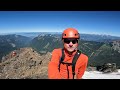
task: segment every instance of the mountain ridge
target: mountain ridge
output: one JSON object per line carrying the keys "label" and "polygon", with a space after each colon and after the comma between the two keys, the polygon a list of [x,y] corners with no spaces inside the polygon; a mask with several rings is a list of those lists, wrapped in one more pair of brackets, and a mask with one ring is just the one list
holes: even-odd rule
{"label": "mountain ridge", "polygon": [[2,62],[0,64],[0,79],[46,79],[48,78],[47,73],[47,68],[48,68],[47,66],[51,56],[51,54],[49,51],[47,54],[43,55],[38,54],[35,50],[29,47],[25,48],[20,48],[19,50],[15,50],[17,54],[15,56],[11,56],[12,52],[10,53],[9,54],[9,58],[5,59],[7,60],[2,60]]}

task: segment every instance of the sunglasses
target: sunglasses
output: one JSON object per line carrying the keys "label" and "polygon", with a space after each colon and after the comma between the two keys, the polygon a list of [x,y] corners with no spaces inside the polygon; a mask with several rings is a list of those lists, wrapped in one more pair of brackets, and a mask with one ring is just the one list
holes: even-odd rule
{"label": "sunglasses", "polygon": [[70,44],[68,43],[72,42],[74,44],[78,43],[78,39],[70,39],[66,38],[68,39],[64,39],[64,43]]}

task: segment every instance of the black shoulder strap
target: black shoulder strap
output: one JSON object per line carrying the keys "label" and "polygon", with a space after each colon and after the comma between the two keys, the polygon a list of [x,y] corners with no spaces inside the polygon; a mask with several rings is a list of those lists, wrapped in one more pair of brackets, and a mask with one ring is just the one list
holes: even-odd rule
{"label": "black shoulder strap", "polygon": [[72,64],[72,70],[73,78],[74,80],[75,70],[75,66],[78,59],[81,53],[81,51],[77,50],[77,51],[73,59]]}
{"label": "black shoulder strap", "polygon": [[62,54],[60,59],[58,68],[60,72],[60,65],[62,61],[63,61],[65,57],[64,53],[64,49],[62,49]]}
{"label": "black shoulder strap", "polygon": [[60,60],[62,62],[63,61],[65,57],[64,53],[64,49],[62,49],[62,56]]}

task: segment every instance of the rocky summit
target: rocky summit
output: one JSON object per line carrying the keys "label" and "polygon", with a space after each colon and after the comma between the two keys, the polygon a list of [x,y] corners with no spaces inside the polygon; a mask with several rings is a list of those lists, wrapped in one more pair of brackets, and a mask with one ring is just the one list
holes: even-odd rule
{"label": "rocky summit", "polygon": [[[33,49],[29,47],[25,48],[20,48],[19,50],[15,50],[11,52],[7,55],[2,58],[0,65],[0,79],[46,79],[48,78],[48,74],[47,76],[48,73],[47,71],[48,69],[48,64],[51,57],[51,53],[49,52],[45,53],[47,54],[42,54],[36,53],[38,52]],[[13,53],[14,52],[16,53]]]}

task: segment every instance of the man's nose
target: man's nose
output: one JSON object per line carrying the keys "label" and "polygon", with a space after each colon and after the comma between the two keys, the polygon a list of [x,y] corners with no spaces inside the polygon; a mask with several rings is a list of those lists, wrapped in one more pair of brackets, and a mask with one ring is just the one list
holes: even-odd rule
{"label": "man's nose", "polygon": [[72,41],[71,43],[70,41],[69,46],[72,47],[73,45]]}

